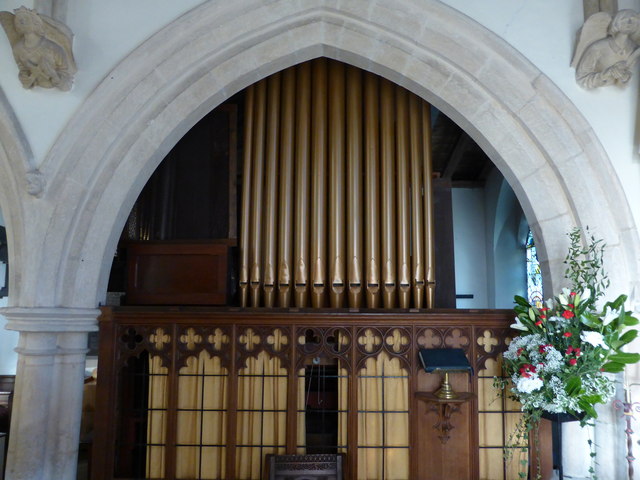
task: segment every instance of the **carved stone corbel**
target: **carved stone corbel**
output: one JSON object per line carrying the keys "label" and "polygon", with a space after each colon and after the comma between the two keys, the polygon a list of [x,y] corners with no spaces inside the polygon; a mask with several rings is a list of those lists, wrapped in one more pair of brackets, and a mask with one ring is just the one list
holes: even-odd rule
{"label": "carved stone corbel", "polygon": [[46,182],[45,177],[38,169],[27,172],[25,180],[26,182],[26,191],[31,195],[38,198],[42,196],[45,188]]}
{"label": "carved stone corbel", "polygon": [[15,60],[19,70],[19,78],[24,88],[30,89],[36,86],[44,88],[57,88],[63,91],[67,91],[71,89],[77,68],[73,57],[72,46],[73,35],[70,29],[60,22],[52,18],[25,7],[20,7],[13,12],[0,12],[0,21],[10,42]]}
{"label": "carved stone corbel", "polygon": [[571,66],[576,69],[576,82],[583,88],[590,89],[610,85],[624,86],[630,79],[640,54],[638,47],[640,39],[640,15],[636,12],[628,9],[619,11],[613,16],[607,12],[601,11],[590,16],[581,28]]}

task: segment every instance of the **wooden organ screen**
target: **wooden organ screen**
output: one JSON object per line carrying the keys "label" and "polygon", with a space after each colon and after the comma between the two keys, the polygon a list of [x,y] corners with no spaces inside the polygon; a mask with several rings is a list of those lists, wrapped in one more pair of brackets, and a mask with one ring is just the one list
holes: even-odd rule
{"label": "wooden organ screen", "polygon": [[407,90],[375,75],[337,61],[320,58],[277,73],[247,88],[245,104],[244,149],[240,228],[240,260],[239,283],[242,306],[288,307],[415,308],[433,307],[434,282],[433,225],[431,183],[430,106]]}
{"label": "wooden organ screen", "polygon": [[[505,480],[515,477],[519,462],[503,463],[502,452],[518,414],[516,405],[503,403],[492,386],[492,376],[499,373],[500,354],[507,345],[511,312],[455,312],[400,314],[295,313],[272,310],[250,313],[240,311],[185,308],[162,309],[106,308],[100,320],[100,373],[98,380],[96,427],[94,437],[93,480],[136,478],[257,480],[265,478],[264,467],[266,454],[346,453],[346,478],[387,480],[474,479]],[[448,418],[453,428],[443,433],[438,405],[426,403],[416,397],[416,392],[433,392],[440,386],[440,375],[425,373],[418,359],[418,348],[463,348],[477,375],[453,374],[453,389],[478,395]],[[311,436],[305,432],[305,416],[310,415],[314,401],[307,376],[314,365],[326,365],[336,378],[338,397],[333,405],[338,434],[325,442],[323,451],[311,451]]]}

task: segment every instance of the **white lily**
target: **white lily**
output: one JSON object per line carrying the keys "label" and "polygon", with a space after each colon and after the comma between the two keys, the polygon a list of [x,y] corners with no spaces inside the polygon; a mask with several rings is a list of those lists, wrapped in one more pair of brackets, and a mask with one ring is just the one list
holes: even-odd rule
{"label": "white lily", "polygon": [[598,332],[592,331],[583,331],[580,336],[581,340],[594,346],[595,347],[599,346],[606,350],[609,350],[609,346],[604,342],[604,338],[602,334]]}
{"label": "white lily", "polygon": [[583,302],[584,301],[589,300],[591,296],[591,291],[589,287],[585,287],[585,288],[581,294],[580,296]]}
{"label": "white lily", "polygon": [[524,331],[528,331],[528,327],[527,327],[523,324],[522,323],[518,317],[515,317],[515,323],[510,325],[511,328],[518,330]]}
{"label": "white lily", "polygon": [[564,292],[560,294],[559,293],[558,298],[562,305],[566,305],[569,303],[567,299],[568,295],[569,297],[570,292],[567,288],[563,288],[562,291]]}
{"label": "white lily", "polygon": [[547,308],[550,310],[553,310],[555,307],[554,301],[551,297],[550,299],[547,299],[545,303]]}
{"label": "white lily", "polygon": [[618,318],[620,314],[620,310],[615,310],[610,308],[612,307],[608,306],[607,305],[604,316],[602,320],[604,326],[608,325],[614,320]]}

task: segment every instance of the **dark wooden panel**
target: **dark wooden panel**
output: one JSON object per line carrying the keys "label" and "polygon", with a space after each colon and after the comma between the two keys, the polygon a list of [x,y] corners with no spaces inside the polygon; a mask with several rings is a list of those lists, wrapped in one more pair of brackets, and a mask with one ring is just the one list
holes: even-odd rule
{"label": "dark wooden panel", "polygon": [[[417,349],[444,345],[463,348],[477,372],[488,358],[495,360],[504,347],[513,311],[426,310],[419,312],[350,312],[343,310],[258,309],[186,307],[132,307],[106,308],[100,320],[101,334],[100,356],[101,374],[98,381],[93,480],[109,480],[120,477],[112,475],[122,456],[115,451],[123,432],[115,431],[124,412],[122,402],[122,376],[126,368],[148,354],[160,357],[168,372],[169,410],[175,410],[177,399],[177,373],[188,356],[197,356],[202,349],[215,354],[230,372],[236,372],[248,357],[264,350],[279,358],[282,366],[288,370],[290,379],[296,379],[298,369],[313,358],[338,359],[347,370],[349,386],[347,465],[352,468],[347,478],[357,478],[358,406],[357,372],[365,359],[378,356],[381,351],[404,364],[410,373],[409,406],[411,480],[459,479],[474,480],[479,479],[477,401],[473,398],[451,417],[452,428],[447,443],[442,443],[435,425],[439,419],[423,401],[415,399],[416,392],[434,392],[440,383],[440,375],[426,374],[419,363]],[[229,378],[227,436],[227,479],[234,479],[237,377],[232,374]],[[295,453],[297,425],[296,383],[292,381],[287,422],[291,425],[287,449]],[[175,472],[175,415],[167,417],[166,472]],[[455,391],[477,394],[477,384],[468,374],[452,374],[451,380]],[[270,342],[275,329],[279,329],[286,338],[295,340],[276,352]],[[368,352],[359,337],[368,329],[380,337],[376,347]],[[389,341],[394,330],[400,330],[409,340],[408,345],[395,348]],[[260,340],[250,349],[240,340],[251,329]],[[228,341],[215,347],[211,343],[214,331],[225,335]],[[347,340],[338,350],[333,342],[337,331]],[[189,330],[201,340],[190,346],[185,338]],[[495,341],[486,345],[480,342],[488,332]],[[167,344],[158,340],[165,333]],[[131,461],[133,473],[136,462]]]}
{"label": "dark wooden panel", "polygon": [[226,304],[228,246],[224,244],[214,243],[134,243],[127,246],[128,270],[128,284],[126,302],[130,305],[222,305]]}
{"label": "dark wooden panel", "polygon": [[435,249],[436,262],[435,266],[436,276],[435,298],[434,302],[436,308],[456,308],[455,271],[452,202],[450,181],[433,178],[433,186]]}

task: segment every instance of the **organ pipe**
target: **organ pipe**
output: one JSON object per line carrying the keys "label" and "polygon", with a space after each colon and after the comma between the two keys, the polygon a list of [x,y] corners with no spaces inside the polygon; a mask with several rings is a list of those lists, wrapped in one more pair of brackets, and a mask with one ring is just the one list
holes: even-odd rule
{"label": "organ pipe", "polygon": [[408,91],[402,87],[396,86],[395,90],[396,110],[396,173],[397,195],[397,224],[396,228],[397,240],[398,300],[400,308],[409,308],[411,297],[410,270],[410,204],[409,199],[410,195],[409,188],[409,144]]}
{"label": "organ pipe", "polygon": [[409,98],[410,140],[411,197],[411,217],[412,273],[413,303],[415,308],[423,308],[425,287],[424,244],[424,225],[422,196],[423,192],[423,165],[421,109],[421,100],[412,94]]}
{"label": "organ pipe", "polygon": [[380,137],[381,187],[381,205],[382,209],[381,228],[383,299],[384,308],[395,308],[396,283],[396,247],[395,220],[396,206],[395,197],[394,118],[394,92],[392,83],[383,79],[380,83]]}
{"label": "organ pipe", "polygon": [[380,272],[379,268],[380,262],[380,208],[379,194],[380,188],[379,163],[379,82],[376,76],[367,73],[365,77],[365,103],[364,107],[365,127],[365,179],[366,183],[365,204],[366,235],[365,239],[366,251],[366,295],[368,308],[378,308],[380,301]]}
{"label": "organ pipe", "polygon": [[347,183],[348,187],[347,200],[347,263],[348,305],[352,308],[358,308],[362,306],[362,268],[363,255],[362,251],[363,235],[362,203],[363,197],[362,162],[362,77],[360,69],[353,67],[347,67],[346,108],[347,124]]}
{"label": "organ pipe", "polygon": [[330,268],[330,282],[329,289],[330,307],[335,308],[343,307],[346,280],[345,267],[345,165],[345,75],[343,63],[331,62],[329,66],[329,95],[328,99],[329,115],[329,133],[328,144],[329,166],[329,251],[328,257]]}
{"label": "organ pipe", "polygon": [[424,192],[423,197],[424,201],[425,229],[425,237],[427,244],[427,268],[426,272],[427,292],[427,308],[433,308],[435,295],[435,283],[434,226],[433,203],[432,174],[431,118],[429,105],[423,102],[422,107],[423,145]]}
{"label": "organ pipe", "polygon": [[264,217],[265,221],[264,234],[264,306],[270,308],[275,306],[275,296],[277,240],[277,187],[278,165],[278,137],[280,113],[280,74],[276,73],[268,78],[268,87],[266,125],[266,151]]}
{"label": "organ pipe", "polygon": [[278,260],[279,264],[278,273],[278,303],[280,307],[287,307],[291,304],[292,262],[292,246],[293,238],[291,234],[293,227],[293,166],[295,95],[295,68],[284,70],[282,80],[282,107],[280,149],[280,174],[279,199]]}
{"label": "organ pipe", "polygon": [[430,116],[429,105],[404,89],[373,74],[326,59],[316,59],[276,74],[248,88],[245,97],[245,126],[240,230],[240,300],[242,306],[320,307],[418,308],[433,307],[435,278],[434,273]]}
{"label": "organ pipe", "polygon": [[312,180],[311,184],[312,196],[311,227],[311,254],[313,263],[311,267],[312,295],[312,307],[317,308],[324,307],[326,272],[326,210],[327,132],[327,61],[323,57],[314,61],[312,65],[312,162]]}
{"label": "organ pipe", "polygon": [[251,212],[252,216],[251,225],[251,257],[250,262],[251,266],[250,277],[251,299],[251,306],[256,307],[260,306],[260,291],[262,279],[261,263],[262,259],[262,219],[264,160],[265,121],[266,103],[266,81],[262,80],[256,84],[255,93],[254,118],[254,133],[251,144],[253,153],[252,184],[252,207]]}
{"label": "organ pipe", "polygon": [[299,308],[306,307],[307,303],[309,287],[309,183],[310,146],[311,78],[311,62],[306,62],[296,67],[297,78],[296,89],[297,102],[296,107],[295,184],[295,191],[295,270],[294,277],[295,287],[295,306]]}
{"label": "organ pipe", "polygon": [[240,259],[239,279],[240,295],[240,302],[242,307],[248,307],[250,256],[250,227],[252,203],[251,201],[252,161],[252,151],[250,147],[253,133],[254,91],[254,86],[250,85],[246,90],[244,114],[244,145],[247,147],[244,149],[243,162],[242,193],[241,202],[240,249],[239,253]]}

